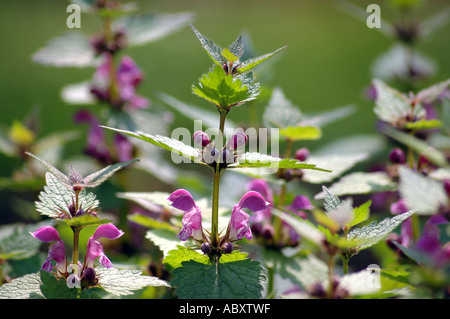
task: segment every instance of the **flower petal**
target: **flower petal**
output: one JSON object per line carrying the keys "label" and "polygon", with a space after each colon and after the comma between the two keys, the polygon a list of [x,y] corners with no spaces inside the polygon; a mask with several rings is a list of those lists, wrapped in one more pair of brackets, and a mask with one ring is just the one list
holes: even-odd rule
{"label": "flower petal", "polygon": [[118,238],[124,234],[124,232],[118,229],[115,225],[111,224],[105,224],[99,226],[92,237],[95,241],[96,240],[100,238],[114,239]]}
{"label": "flower petal", "polygon": [[187,191],[183,189],[179,189],[174,192],[169,196],[168,200],[172,202],[172,206],[185,212],[190,210],[196,206],[194,199],[193,199],[191,194]]}
{"label": "flower petal", "polygon": [[266,202],[262,195],[259,193],[255,191],[250,191],[243,195],[238,205],[241,208],[247,208],[253,211],[259,211],[264,209],[267,208],[270,203]]}
{"label": "flower petal", "polygon": [[50,226],[43,226],[32,233],[30,232],[31,235],[35,238],[41,241],[48,243],[58,241],[60,241],[60,237],[58,231],[54,228]]}

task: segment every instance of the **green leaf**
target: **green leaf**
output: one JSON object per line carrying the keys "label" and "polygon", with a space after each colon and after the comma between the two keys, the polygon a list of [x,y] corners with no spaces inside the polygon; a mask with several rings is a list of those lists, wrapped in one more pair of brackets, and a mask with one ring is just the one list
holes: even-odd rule
{"label": "green leaf", "polygon": [[385,127],[383,130],[383,133],[392,138],[405,145],[411,147],[415,151],[420,154],[425,155],[430,161],[438,166],[443,167],[448,165],[448,161],[443,153],[432,147],[426,142],[419,139],[411,135],[389,127]]}
{"label": "green leaf", "polygon": [[248,71],[255,67],[261,63],[272,57],[279,52],[285,48],[287,47],[285,46],[284,46],[270,53],[266,54],[253,58],[249,59],[245,61],[240,64],[239,65],[237,69],[239,73],[243,73]]}
{"label": "green leaf", "polygon": [[375,221],[366,226],[359,228],[354,229],[350,231],[347,238],[355,243],[355,248],[362,250],[370,247],[374,245],[383,239],[405,220],[411,216],[415,211],[410,211],[405,213],[397,215],[391,218],[386,218],[377,224]]}
{"label": "green leaf", "polygon": [[450,79],[446,79],[448,80],[433,85],[427,88],[421,90],[416,94],[416,98],[422,103],[427,104],[433,103],[450,85]]}
{"label": "green leaf", "polygon": [[289,127],[284,128],[279,131],[279,134],[287,139],[294,141],[303,140],[313,140],[321,138],[322,134],[320,128],[311,126],[301,126],[293,127],[289,126]]}
{"label": "green leaf", "polygon": [[126,162],[115,163],[117,164],[110,165],[102,169],[87,176],[83,179],[84,186],[87,187],[96,187],[98,186],[111,177],[114,173],[123,168],[133,163],[138,161],[138,159],[134,159]]}
{"label": "green leaf", "polygon": [[396,90],[390,87],[380,80],[374,79],[372,82],[377,92],[376,104],[374,110],[378,117],[382,120],[389,123],[395,123],[409,114],[413,116],[413,118],[417,118],[421,119],[425,117],[425,110],[420,104],[416,104],[412,114],[412,109],[411,104],[408,98]]}
{"label": "green leaf", "polygon": [[169,270],[175,269],[181,267],[183,262],[190,261],[194,261],[205,264],[209,264],[210,262],[208,255],[201,254],[195,250],[184,247],[177,244],[177,249],[172,250],[168,252],[167,256],[164,258],[163,262]]}
{"label": "green leaf", "polygon": [[369,219],[370,213],[370,206],[372,202],[371,199],[363,204],[355,208],[354,207],[353,213],[354,211],[354,217],[352,221],[347,225],[350,227],[352,227],[365,221]]}
{"label": "green leaf", "polygon": [[91,215],[82,215],[84,216],[79,216],[68,219],[61,219],[60,222],[71,227],[77,227],[96,226],[113,222],[109,219],[105,218],[101,218]]}
{"label": "green leaf", "polygon": [[268,104],[264,110],[263,119],[265,126],[270,127],[276,127],[282,129],[288,127],[295,127],[299,126],[303,118],[303,115],[299,108],[293,105],[291,101],[286,98],[281,88],[277,87],[273,89],[271,97]]}
{"label": "green leaf", "polygon": [[193,93],[217,106],[217,107],[226,108],[242,104],[248,101],[253,100],[259,95],[260,87],[259,83],[254,83],[252,72],[245,75],[234,76],[225,73],[221,66],[214,65],[207,74],[203,74],[197,85],[193,85],[192,88]]}
{"label": "green leaf", "polygon": [[131,295],[138,290],[147,287],[170,287],[168,283],[156,277],[142,275],[141,270],[131,269],[127,269],[107,268],[99,267],[95,269],[99,279],[98,285],[111,294],[117,296]]}
{"label": "green leaf", "polygon": [[126,38],[128,46],[139,46],[154,42],[174,33],[185,27],[189,21],[193,19],[194,15],[188,12],[179,12],[181,13],[163,14],[138,14],[128,15],[114,21],[113,26],[113,30],[124,30]]}
{"label": "green leaf", "polygon": [[329,182],[340,176],[347,171],[353,167],[357,164],[365,160],[369,157],[369,153],[331,154],[321,155],[315,155],[313,154],[308,157],[308,161],[314,163],[320,167],[325,167],[333,171],[329,173],[325,173],[318,171],[304,171],[302,179],[306,182],[314,184],[321,184]]}
{"label": "green leaf", "polygon": [[0,260],[19,260],[28,258],[38,253],[40,247],[42,242],[32,237],[29,233],[35,231],[42,226],[51,225],[52,221],[45,221],[35,224],[20,224],[4,225],[0,227]]}
{"label": "green leaf", "polygon": [[94,67],[96,64],[96,59],[94,50],[90,45],[88,36],[81,32],[72,31],[63,34],[49,41],[46,46],[40,49],[32,55],[33,62],[50,66],[61,67]]}
{"label": "green leaf", "polygon": [[422,130],[433,129],[442,127],[442,122],[438,120],[432,119],[434,120],[421,120],[413,122],[408,122],[403,125],[403,127],[407,129],[416,131],[418,130]]}
{"label": "green leaf", "polygon": [[307,169],[315,170],[319,170],[325,172],[331,172],[329,170],[317,167],[315,164],[310,164],[299,161],[295,159],[290,159],[288,158],[284,159],[254,152],[248,152],[239,157],[238,158],[238,163],[232,164],[227,167],[232,168],[256,168],[260,167],[281,168]]}
{"label": "green leaf", "polygon": [[40,271],[40,278],[42,282],[40,289],[45,298],[50,299],[77,299],[80,292],[78,288],[69,288],[65,279],[61,278],[57,278],[54,274],[49,273],[45,271]]}
{"label": "green leaf", "polygon": [[[178,246],[185,245],[187,246],[192,244],[191,240],[186,241],[181,243],[179,239],[176,235],[173,230],[161,229],[153,229],[146,232],[145,237],[156,245],[163,254],[165,261],[165,259],[171,251],[176,251]],[[170,265],[171,259],[169,258],[168,264]],[[171,261],[175,263],[174,259]]]}
{"label": "green leaf", "polygon": [[210,57],[214,62],[214,63],[220,67],[222,67],[222,64],[227,61],[225,61],[221,53],[222,50],[211,40],[202,35],[192,24],[189,24],[197,37],[199,40],[202,46],[206,51]]}
{"label": "green leaf", "polygon": [[[331,192],[337,196],[359,194],[366,194],[379,192],[392,191],[397,190],[397,183],[393,181],[387,173],[383,172],[353,172],[343,177],[338,181],[332,184],[328,189]],[[315,195],[314,199],[320,199],[325,197],[325,193],[322,192]]]}
{"label": "green leaf", "polygon": [[154,218],[141,214],[136,213],[128,216],[128,220],[135,223],[148,228],[157,229],[163,229],[171,231],[173,234],[174,230],[174,227],[167,223],[159,221]]}
{"label": "green leaf", "polygon": [[[69,206],[73,204],[75,196],[74,192],[63,186],[55,176],[51,172],[46,172],[46,185],[38,196],[39,200],[35,203],[37,211],[44,215],[54,218],[58,217],[60,212],[65,212],[70,217]],[[90,209],[94,209],[99,206],[99,202],[93,193],[87,193],[85,188],[79,194],[79,206],[85,210]]]}
{"label": "green leaf", "polygon": [[324,186],[322,186],[323,191],[325,195],[324,207],[327,212],[329,213],[337,209],[342,203],[340,199],[338,197],[328,190],[328,188]]}
{"label": "green leaf", "polygon": [[137,138],[167,150],[171,151],[184,157],[196,163],[203,164],[202,159],[201,152],[197,149],[193,147],[189,146],[178,140],[172,139],[168,137],[159,135],[154,135],[146,133],[140,132],[133,132],[125,130],[118,129],[105,126],[101,126],[101,127]]}
{"label": "green leaf", "polygon": [[11,282],[3,284],[0,288],[0,299],[44,299],[40,288],[42,283],[40,277],[38,273],[34,273],[32,274],[28,274],[18,278],[12,280]]}
{"label": "green leaf", "polygon": [[262,285],[266,278],[265,270],[259,262],[246,259],[242,260],[224,263],[219,262],[217,265],[206,264],[195,261],[189,261],[183,262],[182,266],[172,271],[172,277],[171,284],[176,288],[175,292],[180,298],[185,299],[254,299],[262,297],[263,285]]}
{"label": "green leaf", "polygon": [[440,182],[413,171],[405,167],[400,167],[399,170],[400,181],[399,186],[399,191],[401,196],[406,202],[409,209],[416,210],[418,215],[431,215],[437,213],[441,206],[445,206],[448,202],[448,197],[443,186],[443,183]]}

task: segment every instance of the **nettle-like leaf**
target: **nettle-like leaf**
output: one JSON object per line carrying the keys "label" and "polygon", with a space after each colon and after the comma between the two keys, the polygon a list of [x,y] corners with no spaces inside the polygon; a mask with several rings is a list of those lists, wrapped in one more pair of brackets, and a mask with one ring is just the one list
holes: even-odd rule
{"label": "nettle-like leaf", "polygon": [[141,270],[132,269],[128,269],[106,268],[100,267],[95,269],[99,277],[98,285],[109,293],[115,296],[121,296],[130,295],[143,288],[151,286],[152,287],[171,287],[168,283],[156,277],[142,275]]}
{"label": "nettle-like leaf", "polygon": [[[46,180],[46,185],[38,196],[39,200],[35,203],[37,211],[44,215],[54,218],[59,217],[61,212],[66,214],[67,216],[71,216],[69,210],[69,206],[73,204],[75,200],[75,193],[62,185],[59,180],[52,173],[48,172],[45,174]],[[93,193],[87,193],[86,188],[79,192],[79,206],[85,210],[89,209],[93,210],[99,207],[99,202]]]}
{"label": "nettle-like leaf", "polygon": [[387,85],[382,81],[378,79],[374,79],[372,83],[376,90],[377,96],[374,111],[379,118],[384,121],[390,123],[395,123],[409,115],[414,119],[424,119],[426,115],[425,109],[420,104],[416,104],[413,109],[410,100],[404,95]]}
{"label": "nettle-like leaf", "polygon": [[[347,195],[366,194],[380,192],[393,191],[397,189],[397,183],[393,181],[387,173],[383,172],[353,172],[343,177],[338,181],[329,186],[328,190],[337,196]],[[314,199],[320,199],[325,198],[326,194],[323,191],[315,195]]]}
{"label": "nettle-like leaf", "polygon": [[242,36],[239,36],[236,41],[231,44],[228,48],[222,49],[216,44],[214,42],[203,35],[192,25],[190,25],[196,36],[199,40],[203,47],[215,64],[220,67],[231,62],[232,65],[237,67],[236,68],[237,73],[242,74],[247,72],[255,67],[261,63],[272,57],[286,47],[280,48],[273,52],[246,60],[242,62],[239,62],[239,58],[243,57],[244,49],[242,40]]}
{"label": "nettle-like leaf", "polygon": [[18,278],[12,280],[11,282],[3,284],[0,288],[0,299],[45,299],[40,289],[41,285],[41,281],[40,277],[38,273],[34,273],[32,274],[28,274]]}
{"label": "nettle-like leaf", "polygon": [[286,158],[285,159],[255,152],[249,152],[245,153],[238,157],[238,163],[232,164],[227,167],[232,168],[259,168],[263,167],[274,168],[283,168],[302,169],[317,170],[329,173],[332,171],[326,169],[317,167],[315,164],[310,164],[297,161],[299,160]]}
{"label": "nettle-like leaf", "polygon": [[400,179],[399,190],[401,197],[404,198],[407,204],[408,208],[417,211],[417,214],[424,215],[431,215],[437,213],[440,207],[446,205],[449,200],[444,188],[443,183],[422,175],[405,167],[400,167],[399,172]]}
{"label": "nettle-like leaf", "polygon": [[117,163],[106,167],[95,172],[83,178],[72,166],[70,172],[67,176],[51,164],[35,155],[26,151],[27,155],[31,156],[37,160],[51,172],[58,180],[60,184],[69,189],[80,188],[78,189],[91,188],[96,187],[100,185],[112,176],[116,172],[121,169],[139,160],[135,159],[125,162]]}
{"label": "nettle-like leaf", "polygon": [[208,73],[202,75],[198,84],[192,86],[193,93],[202,98],[212,103],[218,107],[224,108],[228,108],[239,105],[252,100],[256,99],[260,92],[260,84],[254,82],[254,78],[252,73],[247,73],[244,75],[240,75],[234,76],[230,74],[226,74],[221,66],[214,65],[209,71]]}
{"label": "nettle-like leaf", "polygon": [[28,258],[38,253],[41,242],[30,236],[30,232],[33,232],[42,226],[51,225],[52,221],[45,221],[37,224],[20,224],[4,225],[0,227],[0,260],[19,260]]}
{"label": "nettle-like leaf", "polygon": [[203,164],[202,159],[201,153],[198,149],[185,144],[183,142],[165,136],[148,134],[149,133],[139,132],[140,131],[134,132],[113,128],[105,126],[101,126],[101,127],[121,133],[137,138],[162,148],[173,152],[185,158],[190,160],[195,163]]}
{"label": "nettle-like leaf", "polygon": [[378,223],[374,221],[368,225],[360,228],[352,229],[349,233],[347,238],[355,243],[355,248],[362,250],[370,247],[374,245],[383,239],[405,220],[410,217],[411,217],[414,211],[408,211],[408,212],[401,214],[395,216],[391,218],[386,218]]}
{"label": "nettle-like leaf", "polygon": [[310,161],[321,167],[326,167],[332,170],[330,173],[326,173],[318,171],[305,171],[302,177],[303,181],[314,184],[320,184],[332,181],[337,178],[357,164],[365,160],[369,157],[369,153],[364,153],[360,153],[340,154],[336,154],[316,155],[312,154],[308,157],[308,161]]}
{"label": "nettle-like leaf", "polygon": [[115,20],[112,26],[113,30],[119,30],[124,32],[127,40],[127,45],[132,46],[139,46],[154,42],[176,32],[185,27],[188,22],[193,19],[194,15],[188,12],[179,12],[181,13],[147,14],[138,14],[128,15]]}
{"label": "nettle-like leaf", "polygon": [[37,63],[57,67],[93,67],[97,64],[95,51],[90,45],[88,36],[82,32],[77,31],[77,32],[72,31],[63,34],[49,41],[46,46],[40,49],[32,55],[32,60]]}

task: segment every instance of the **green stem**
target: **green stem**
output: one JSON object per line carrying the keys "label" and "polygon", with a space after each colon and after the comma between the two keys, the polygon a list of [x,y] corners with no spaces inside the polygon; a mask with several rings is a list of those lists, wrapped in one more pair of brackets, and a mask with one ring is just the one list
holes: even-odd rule
{"label": "green stem", "polygon": [[79,248],[79,235],[82,228],[83,227],[77,226],[73,227],[72,226],[73,234],[73,253],[72,264],[78,266]]}
{"label": "green stem", "polygon": [[[213,249],[218,247],[219,242],[218,241],[218,221],[219,199],[220,177],[221,173],[220,162],[220,155],[219,160],[214,168],[213,183],[212,206],[211,234],[211,244]],[[226,116],[228,111],[219,108],[220,117],[219,134],[219,140],[221,140],[221,145],[223,145],[223,135],[225,124]]]}
{"label": "green stem", "polygon": [[334,254],[330,254],[329,256],[328,265],[328,278],[329,282],[328,289],[328,297],[331,298],[333,294],[333,286],[334,268]]}
{"label": "green stem", "polygon": [[345,256],[343,258],[343,272],[344,274],[348,274],[349,270],[349,257]]}

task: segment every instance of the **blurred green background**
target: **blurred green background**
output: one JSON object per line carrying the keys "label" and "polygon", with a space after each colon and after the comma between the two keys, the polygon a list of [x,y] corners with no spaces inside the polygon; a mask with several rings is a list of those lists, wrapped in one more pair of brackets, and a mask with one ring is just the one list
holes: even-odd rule
{"label": "blurred green background", "polygon": [[[392,41],[374,29],[369,29],[363,21],[359,21],[348,15],[339,8],[338,1],[290,0],[158,0],[154,1],[137,1],[142,11],[159,13],[189,11],[196,15],[192,22],[199,31],[222,47],[229,45],[242,31],[248,34],[258,55],[273,51],[284,45],[289,46],[277,58],[270,78],[261,80],[263,85],[281,87],[287,97],[305,113],[313,113],[350,104],[357,105],[357,112],[351,116],[326,127],[321,140],[313,143],[308,142],[310,147],[344,136],[360,133],[374,133],[376,121],[372,110],[373,104],[365,98],[364,93],[371,80],[370,67],[375,58],[391,46]],[[72,119],[73,113],[79,108],[60,101],[60,91],[63,86],[91,79],[94,68],[57,68],[34,64],[30,56],[52,38],[68,31],[66,24],[68,2],[53,0],[27,1],[1,1],[0,20],[1,33],[0,64],[0,126],[9,126],[14,119],[22,119],[34,104],[41,107],[41,136],[56,131],[77,128]],[[186,27],[179,32],[152,44],[123,51],[132,56],[145,73],[146,77],[138,92],[153,101],[157,92],[165,92],[183,101],[207,108],[212,107],[191,93],[191,86],[212,64],[190,28]],[[433,80],[439,81],[448,77],[450,68],[449,24],[417,47],[421,52],[435,60],[439,71]],[[353,1],[364,10],[371,3],[378,3],[381,7],[382,18],[388,20],[399,18],[390,1]],[[449,1],[427,1],[417,12],[417,20],[429,17],[445,8]],[[101,28],[100,20],[82,13],[81,30],[89,34]],[[244,106],[231,112],[229,116],[239,122],[245,122],[249,115]],[[9,176],[8,159],[0,155],[0,175]],[[175,126],[191,125],[190,121],[176,114]],[[81,138],[70,151],[79,153],[86,140]]]}

